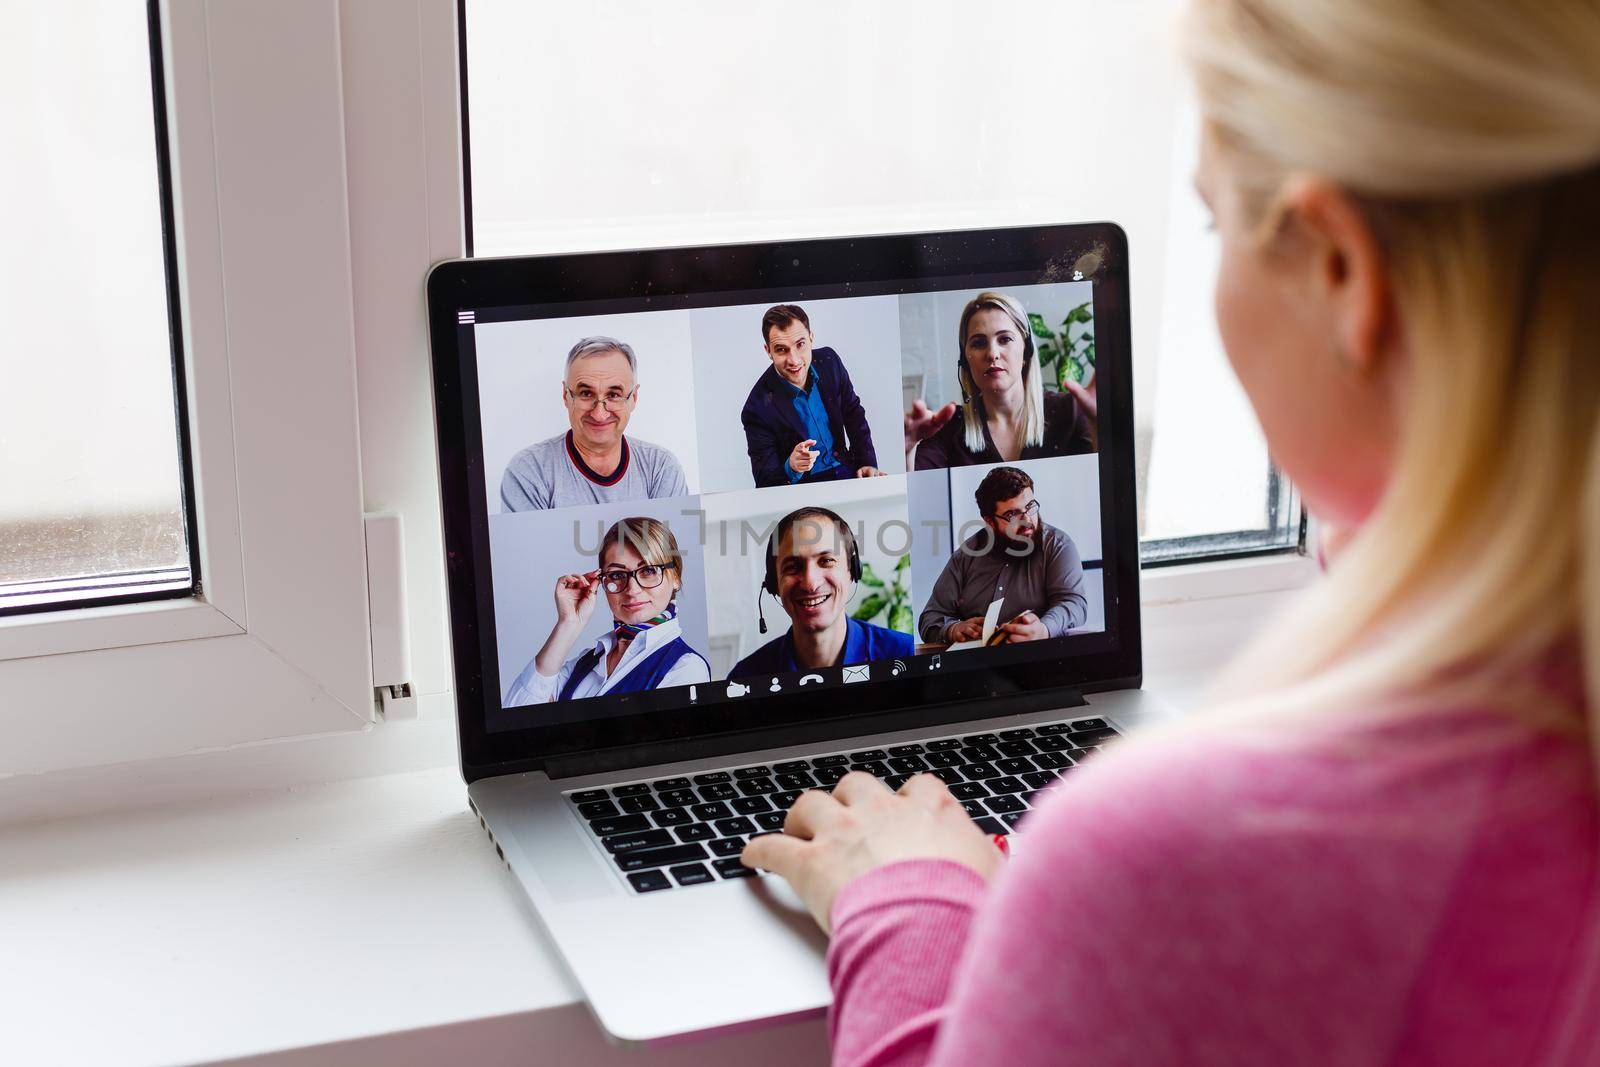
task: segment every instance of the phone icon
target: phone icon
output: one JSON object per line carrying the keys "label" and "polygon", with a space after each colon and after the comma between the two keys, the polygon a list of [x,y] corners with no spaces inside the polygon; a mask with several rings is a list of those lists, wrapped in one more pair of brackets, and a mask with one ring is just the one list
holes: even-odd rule
{"label": "phone icon", "polygon": [[819,674],[807,674],[800,679],[798,685],[803,686],[812,682],[822,683],[826,680]]}

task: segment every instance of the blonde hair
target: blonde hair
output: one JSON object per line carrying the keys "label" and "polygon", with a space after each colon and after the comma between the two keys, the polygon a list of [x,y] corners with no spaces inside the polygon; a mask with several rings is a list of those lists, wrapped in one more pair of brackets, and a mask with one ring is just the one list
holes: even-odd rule
{"label": "blonde hair", "polygon": [[973,316],[980,310],[999,310],[1010,318],[1023,338],[1025,347],[1023,372],[1024,400],[1024,446],[1043,445],[1044,435],[1043,387],[1027,313],[1016,299],[1004,293],[986,291],[979,294],[967,303],[960,318],[958,328],[958,379],[963,396],[964,442],[969,451],[982,452],[986,446],[984,429],[986,417],[980,392],[972,378],[966,355],[967,330]]}

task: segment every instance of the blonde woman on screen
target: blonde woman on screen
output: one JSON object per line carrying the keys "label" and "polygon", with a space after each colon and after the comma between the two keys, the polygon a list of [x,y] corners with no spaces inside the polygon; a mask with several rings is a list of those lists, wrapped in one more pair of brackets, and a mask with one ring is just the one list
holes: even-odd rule
{"label": "blonde woman on screen", "polygon": [[786,875],[832,935],[835,1063],[1574,1065],[1600,1063],[1600,825],[1596,805],[1600,640],[1600,2],[1582,0],[1192,0],[1184,31],[1205,121],[1198,185],[1214,214],[1223,251],[1215,304],[1224,344],[1278,459],[1319,515],[1347,534],[1325,577],[1225,673],[1216,690],[1226,706],[1127,742],[1074,773],[1029,820],[1017,858],[994,884],[998,855],[937,780],[916,776],[897,795],[861,774],[795,803],[784,834],[751,841],[744,860]]}

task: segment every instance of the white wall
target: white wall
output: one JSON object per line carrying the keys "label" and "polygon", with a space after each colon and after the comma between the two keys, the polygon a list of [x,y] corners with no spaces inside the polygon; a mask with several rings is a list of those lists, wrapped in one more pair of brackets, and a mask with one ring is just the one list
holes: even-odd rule
{"label": "white wall", "polygon": [[574,343],[586,336],[607,335],[632,346],[638,362],[639,394],[625,434],[669,449],[679,458],[690,492],[698,491],[700,481],[688,315],[684,312],[657,312],[601,316],[559,318],[480,324],[475,332],[483,429],[484,469],[491,511],[498,511],[499,487],[508,461],[522,448],[570,429],[569,412],[562,399],[566,355]]}
{"label": "white wall", "polygon": [[[695,310],[690,313],[696,378],[702,482],[705,491],[754,488],[740,413],[752,386],[771,363],[761,344],[761,317],[776,302]],[[901,344],[897,296],[881,296],[849,299],[782,301],[798,303],[810,318],[816,347],[832,347],[841,359],[864,406],[880,469],[892,474],[904,472],[900,377]]]}

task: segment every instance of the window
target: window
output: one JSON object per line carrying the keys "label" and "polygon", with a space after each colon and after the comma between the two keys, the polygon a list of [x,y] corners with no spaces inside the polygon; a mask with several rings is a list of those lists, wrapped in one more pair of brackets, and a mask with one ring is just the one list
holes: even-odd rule
{"label": "window", "polygon": [[0,65],[12,104],[0,117],[0,132],[14,162],[0,177],[0,218],[14,251],[0,270],[0,315],[8,325],[0,381],[0,613],[192,592],[193,580],[184,477],[173,346],[178,318],[168,290],[170,201],[166,189],[162,87],[150,13],[137,4],[107,0],[68,0],[16,8],[0,46]]}
{"label": "window", "polygon": [[1211,250],[1190,186],[1195,130],[1169,34],[1177,3],[1074,5],[1034,2],[987,9],[981,18],[955,0],[904,5],[774,8],[755,5],[530,8],[513,0],[464,0],[471,249],[479,256],[1101,219],[1122,223],[1132,247],[1137,452],[1145,560],[1163,562],[1294,548],[1302,521],[1292,488],[1273,470],[1254,419],[1225,365],[1210,318]]}

